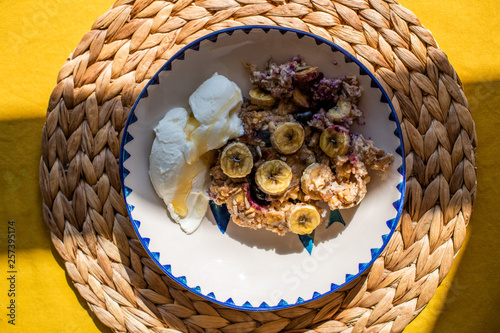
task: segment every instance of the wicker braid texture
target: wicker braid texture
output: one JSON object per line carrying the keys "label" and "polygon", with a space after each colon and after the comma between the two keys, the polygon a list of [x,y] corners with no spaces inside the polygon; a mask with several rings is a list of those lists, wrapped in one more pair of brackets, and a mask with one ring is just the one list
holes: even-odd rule
{"label": "wicker braid texture", "polygon": [[[43,155],[40,162],[40,184],[43,200],[43,216],[51,232],[53,244],[65,262],[67,273],[90,308],[103,323],[118,332],[278,332],[400,332],[424,308],[451,267],[454,257],[464,240],[476,193],[475,149],[476,145],[475,128],[461,83],[445,54],[415,15],[392,0],[303,0],[281,1],[251,0],[213,0],[141,1],[118,0],[111,9],[99,17],[60,70],[49,104],[42,140]],[[395,233],[383,254],[366,273],[341,290],[313,302],[280,311],[264,312],[246,312],[229,309],[203,299],[180,287],[160,271],[148,257],[134,233],[121,193],[118,164],[119,146],[126,118],[134,101],[149,79],[175,52],[188,43],[210,32],[229,27],[259,24],[284,26],[311,32],[334,42],[353,54],[376,75],[387,91],[401,120],[405,143],[407,168],[407,194],[404,212]]]}

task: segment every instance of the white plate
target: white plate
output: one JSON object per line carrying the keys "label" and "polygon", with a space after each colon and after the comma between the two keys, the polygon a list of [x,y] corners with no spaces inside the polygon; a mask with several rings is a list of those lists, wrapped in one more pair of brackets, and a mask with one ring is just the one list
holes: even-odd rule
{"label": "white plate", "polygon": [[[218,31],[196,41],[177,53],[153,78],[137,100],[128,119],[123,138],[120,157],[120,168],[123,191],[129,214],[140,241],[152,258],[165,273],[181,285],[206,298],[229,307],[246,310],[268,310],[285,308],[313,300],[338,289],[364,272],[382,252],[398,223],[404,202],[405,182],[405,169],[401,131],[394,112],[386,94],[372,74],[348,53],[327,41],[313,35],[285,28],[251,26]],[[178,106],[188,107],[188,97],[199,85],[216,72],[233,80],[246,95],[251,88],[248,74],[242,65],[242,61],[264,66],[271,56],[277,63],[286,61],[299,54],[308,64],[318,66],[327,78],[356,74],[364,92],[359,107],[365,112],[366,125],[352,129],[375,141],[376,145],[395,155],[395,161],[390,170],[384,173],[372,172],[367,195],[358,207],[340,212],[346,224],[334,223],[328,228],[323,223],[315,232],[314,246],[306,248],[297,236],[290,233],[282,237],[265,230],[252,230],[229,223],[225,233],[221,232],[210,209],[198,230],[193,234],[187,235],[169,218],[164,203],[155,193],[148,175],[149,156],[154,136],[153,129],[169,109]]]}

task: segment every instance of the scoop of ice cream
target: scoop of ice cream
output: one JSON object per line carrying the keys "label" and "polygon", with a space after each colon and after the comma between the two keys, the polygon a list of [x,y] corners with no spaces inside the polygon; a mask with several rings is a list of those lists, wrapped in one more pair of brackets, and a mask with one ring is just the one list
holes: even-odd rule
{"label": "scoop of ice cream", "polygon": [[202,124],[211,124],[221,118],[225,120],[229,112],[238,108],[242,103],[242,96],[240,88],[233,82],[223,76],[216,73],[200,85],[189,98],[189,104],[195,118]]}
{"label": "scoop of ice cream", "polygon": [[[156,136],[152,146],[149,175],[154,188],[159,197],[163,199],[171,216],[181,227],[187,233],[192,233],[197,229],[204,215],[208,201],[206,190],[208,175],[208,169],[203,160],[191,165],[187,163],[184,156],[187,136],[184,130],[190,118],[188,111],[183,108],[175,108],[170,110],[154,129]],[[188,205],[194,207],[205,207],[202,212],[198,209],[187,209]]]}
{"label": "scoop of ice cream", "polygon": [[242,103],[241,90],[232,82],[223,76],[216,74],[202,84],[188,99],[193,112],[179,107],[169,110],[154,130],[156,136],[151,150],[149,175],[154,188],[159,197],[163,199],[173,220],[177,222],[186,233],[192,233],[198,228],[206,212],[208,206],[209,166],[204,156],[211,150],[222,147],[229,140],[242,135],[244,130],[238,112]]}
{"label": "scoop of ice cream", "polygon": [[189,164],[198,160],[202,155],[211,150],[220,148],[229,140],[243,135],[244,131],[241,120],[238,116],[238,112],[243,102],[240,88],[233,82],[216,72],[212,77],[205,81],[189,98],[189,104],[192,110],[195,119],[199,122],[199,126],[195,128],[190,132],[187,151],[190,152],[185,156]]}

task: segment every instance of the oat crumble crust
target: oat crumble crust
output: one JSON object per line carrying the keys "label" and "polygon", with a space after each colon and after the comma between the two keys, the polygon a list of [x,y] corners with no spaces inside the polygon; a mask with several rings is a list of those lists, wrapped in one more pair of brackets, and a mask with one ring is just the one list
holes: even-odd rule
{"label": "oat crumble crust", "polygon": [[[219,158],[211,170],[211,184],[209,190],[210,197],[218,205],[226,204],[233,222],[241,226],[256,229],[264,228],[281,235],[291,231],[286,218],[296,205],[310,204],[316,207],[321,216],[325,217],[327,213],[323,203],[326,202],[331,210],[349,208],[358,205],[366,194],[366,185],[370,180],[368,169],[386,171],[394,160],[393,156],[376,147],[372,141],[366,139],[360,134],[349,132],[349,126],[362,120],[363,113],[357,107],[362,91],[356,77],[346,77],[327,79],[317,70],[308,79],[300,78],[300,68],[311,68],[300,57],[296,57],[280,66],[271,60],[263,71],[259,71],[256,65],[247,65],[251,82],[276,98],[274,105],[265,107],[254,104],[245,99],[239,114],[244,128],[244,134],[235,140],[245,144],[251,151],[254,163],[253,171],[244,178],[230,178],[222,171]],[[255,170],[265,162],[279,158],[292,168],[292,181],[284,193],[277,195],[264,194],[255,184]],[[298,151],[289,155],[283,155],[273,148],[269,139],[278,125],[287,122],[297,122],[302,125],[305,133],[304,143]],[[320,133],[331,126],[340,126],[348,131],[350,140],[348,151],[345,155],[330,157],[323,152],[319,145]],[[328,108],[335,107],[340,97],[352,103],[349,115],[340,121],[333,121],[327,112]],[[313,163],[321,164],[320,171],[312,180],[301,186],[301,178],[306,168]],[[294,90],[300,90],[306,98],[306,106],[303,99],[299,101],[294,97]],[[218,150],[219,156],[224,147]]]}

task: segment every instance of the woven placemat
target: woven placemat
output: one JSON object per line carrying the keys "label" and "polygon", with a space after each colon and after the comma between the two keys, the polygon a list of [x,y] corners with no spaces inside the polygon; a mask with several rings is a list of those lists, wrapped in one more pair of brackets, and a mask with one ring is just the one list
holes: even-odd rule
{"label": "woven placemat", "polygon": [[[47,117],[43,131],[40,176],[44,218],[51,232],[53,244],[64,261],[68,275],[90,308],[104,324],[119,332],[169,332],[176,330],[187,332],[344,332],[399,332],[424,308],[451,267],[455,255],[463,243],[476,192],[475,152],[476,142],[475,128],[461,83],[445,54],[413,13],[391,0],[292,0],[271,1],[259,0],[142,1],[120,0],[94,23],[62,68],[49,102]],[[353,54],[376,75],[387,91],[401,121],[406,150],[407,186],[405,208],[397,229],[384,252],[364,274],[342,289],[310,303],[279,311],[247,312],[226,308],[201,298],[180,287],[158,269],[137,240],[121,194],[118,161],[120,140],[130,108],[150,77],[178,50],[189,42],[210,32],[233,26],[262,24],[289,27],[310,32],[332,41]]]}

